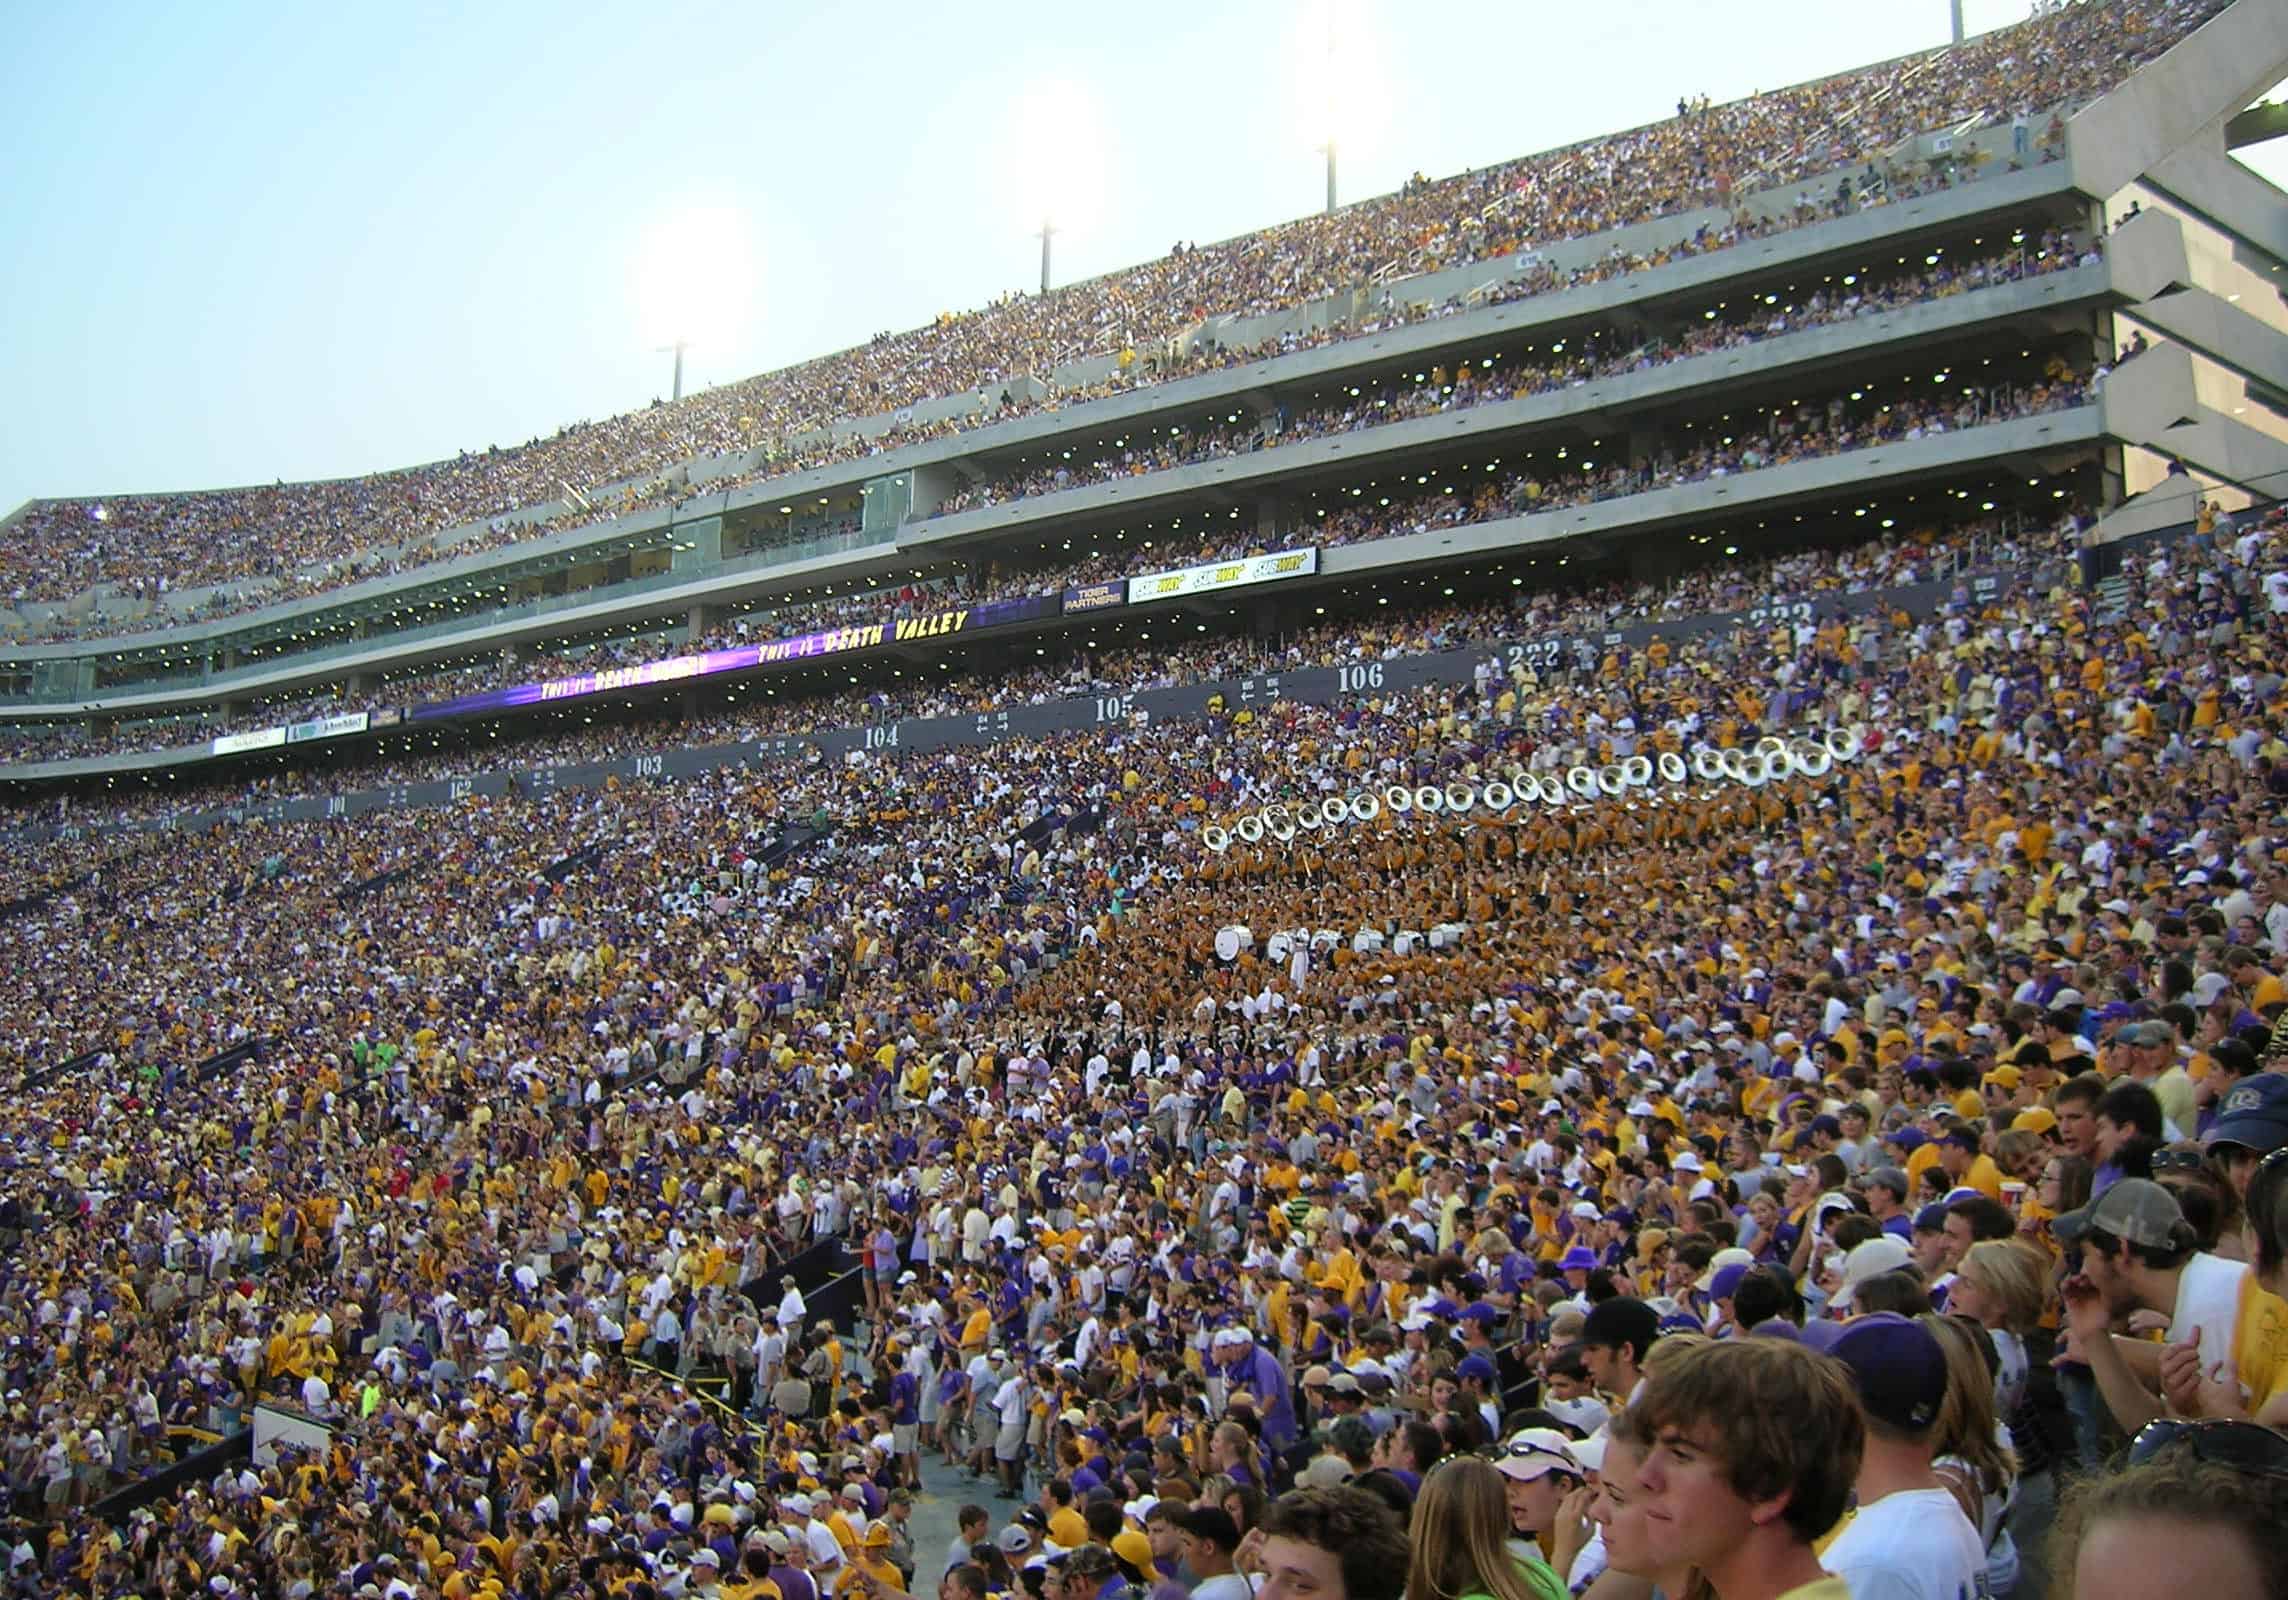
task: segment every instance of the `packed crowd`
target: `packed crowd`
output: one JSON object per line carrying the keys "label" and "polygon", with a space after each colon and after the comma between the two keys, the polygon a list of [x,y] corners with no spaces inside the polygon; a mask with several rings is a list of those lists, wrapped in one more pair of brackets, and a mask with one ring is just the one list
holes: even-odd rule
{"label": "packed crowd", "polygon": [[[1091,640],[1029,666],[946,672],[937,679],[845,686],[790,685],[787,694],[678,722],[667,736],[650,720],[544,732],[510,723],[481,746],[394,757],[384,753],[344,761],[323,774],[293,769],[252,779],[216,778],[177,784],[140,800],[116,793],[105,798],[106,814],[150,823],[239,803],[611,759],[656,751],[666,740],[695,745],[810,733],[831,726],[996,712],[1058,699],[1093,698],[1312,667],[1336,667],[1465,647],[1515,653],[1629,624],[1751,611],[1811,618],[1864,591],[1953,579],[1959,587],[1980,570],[2051,572],[2076,549],[2089,518],[2071,505],[2047,525],[2031,527],[2013,513],[1934,522],[1884,533],[1874,540],[1712,560],[1660,581],[1618,579],[1582,571],[1567,583],[1563,567],[1507,600],[1460,602],[1360,619],[1341,615],[1271,635],[1212,633],[1104,647]],[[437,687],[455,694],[511,680],[481,665],[449,673]],[[70,821],[69,801],[42,801],[29,808],[35,818]]]}
{"label": "packed crowd", "polygon": [[[1474,486],[1444,483],[1394,503],[1385,495],[1296,512],[1286,543],[1327,549],[1604,501],[2069,407],[2091,399],[2103,376],[2081,379],[2055,358],[2017,382],[1961,387],[1929,399],[1887,398],[1871,384],[1779,408],[1745,423],[1729,416],[1674,427],[1658,452],[1605,464],[1562,448],[1537,466],[1528,460]],[[935,564],[912,581],[876,584],[721,616],[698,635],[673,627],[559,651],[501,655],[386,679],[378,693],[361,699],[326,695],[309,703],[318,712],[434,703],[483,690],[952,608],[1062,592],[1071,587],[1263,552],[1260,536],[1238,533],[1188,543],[1164,537],[1151,552],[1102,537],[1086,556],[1031,564],[987,562],[974,578],[952,564]],[[227,720],[217,715],[142,720],[110,727],[40,721],[0,729],[0,752],[23,762],[174,748],[222,734],[293,720],[268,705]],[[1466,369],[1431,374],[1405,407],[1472,404],[1477,382]],[[1676,585],[1664,593],[1668,607],[1684,605],[1696,590]],[[1369,408],[1364,426],[1397,421]],[[942,705],[948,689],[930,691]]]}
{"label": "packed crowd", "polygon": [[2101,260],[2099,247],[2053,232],[1966,262],[1949,260],[1867,283],[1853,273],[1783,303],[1778,296],[1714,313],[1672,338],[1622,338],[1595,331],[1577,340],[1559,340],[1545,356],[1536,346],[1509,356],[1394,378],[1369,390],[1348,389],[1298,408],[1282,404],[1267,417],[1243,412],[1217,427],[1113,441],[1091,460],[1059,459],[993,480],[967,485],[941,504],[934,514],[947,515],[1229,456],[1557,391],[1889,311],[2060,271]]}
{"label": "packed crowd", "polygon": [[[0,921],[0,1064],[16,1086],[0,1135],[0,1297],[14,1593],[117,1596],[882,1595],[935,1579],[943,1596],[1491,1597],[2039,1594],[2048,1574],[2089,1596],[2197,1547],[2218,1600],[2278,1593],[2288,1354],[2288,1073],[2271,1069],[2288,961],[2288,883],[2276,836],[2288,790],[2288,518],[2266,515],[2141,553],[2117,615],[2068,582],[1912,618],[1814,616],[1571,663],[1494,658],[1475,684],[1058,737],[320,822],[219,828],[148,855],[54,857],[53,898]],[[1400,820],[1211,852],[1202,827],[1266,802],[1549,770],[1814,730],[1847,752],[1825,771],[1565,807]],[[256,1399],[333,1430],[110,1516],[95,1505],[162,1459],[174,1428],[227,1431]],[[782,1268],[831,1237],[863,1262],[861,1314],[822,1327]],[[914,1493],[976,1476],[956,1549],[914,1549]]]}
{"label": "packed crowd", "polygon": [[[690,497],[688,461],[745,451],[766,457],[703,491],[943,433],[1061,398],[1017,384],[1084,356],[1120,356],[1115,389],[1157,374],[1133,352],[1160,348],[1214,314],[1264,315],[1409,272],[1533,254],[1536,247],[1709,207],[1730,213],[1745,196],[1865,166],[1826,195],[1802,188],[1792,211],[1683,230],[1673,246],[1564,273],[1531,262],[1502,293],[1531,293],[1859,207],[1959,177],[1956,167],[1902,174],[1894,155],[1909,137],[1942,126],[2025,124],[2036,111],[2048,117],[2039,145],[2053,154],[2061,115],[2099,95],[2222,8],[2222,0],[2086,0],[1956,46],[1720,106],[1685,107],[1674,120],[1466,174],[1207,247],[1183,246],[1158,261],[1038,297],[1016,296],[819,360],[533,441],[361,479],[151,496],[33,502],[0,542],[0,581],[17,603],[66,601],[101,583],[140,600],[217,584],[203,615],[219,615],[498,545],[573,521],[526,522],[526,509],[554,506],[569,483],[602,515]],[[108,612],[60,609],[23,629],[25,637],[62,638],[111,626]],[[977,413],[918,426],[907,413],[925,399],[977,394]],[[835,419],[887,417],[891,431],[810,439]],[[1416,314],[1394,300],[1375,306],[1376,324]],[[2039,157],[2029,136],[2015,141],[2010,166]],[[1228,353],[1209,349],[1190,362],[1214,365]]]}
{"label": "packed crowd", "polygon": [[179,749],[201,745],[221,734],[290,723],[361,707],[364,697],[354,700],[336,688],[263,702],[230,717],[215,709],[200,708],[172,714],[134,717],[108,723],[55,720],[14,722],[0,729],[0,748],[9,762],[34,762]]}

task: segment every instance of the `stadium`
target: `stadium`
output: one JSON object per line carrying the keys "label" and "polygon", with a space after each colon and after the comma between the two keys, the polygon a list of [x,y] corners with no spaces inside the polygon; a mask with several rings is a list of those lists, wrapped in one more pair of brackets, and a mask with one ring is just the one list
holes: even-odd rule
{"label": "stadium", "polygon": [[2288,201],[2232,153],[2287,132],[2288,0],[2078,0],[1940,48],[1360,201],[507,448],[334,481],[31,500],[0,524],[1,1066],[10,1595],[734,1596],[1216,1600],[2104,1595],[2168,1572],[2227,1597],[2288,1590],[2288,895]]}

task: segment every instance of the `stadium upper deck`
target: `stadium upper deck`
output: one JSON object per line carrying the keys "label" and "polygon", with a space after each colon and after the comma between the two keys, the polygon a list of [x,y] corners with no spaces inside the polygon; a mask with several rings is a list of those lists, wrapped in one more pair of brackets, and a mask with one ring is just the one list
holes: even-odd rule
{"label": "stadium upper deck", "polygon": [[[2122,315],[2177,284],[2265,331],[2140,319],[2177,345],[2108,393],[2075,457],[2104,475],[2101,502],[2142,485],[2123,453],[2159,439],[2213,480],[2253,482],[2276,468],[2277,445],[2242,417],[2251,386],[2288,382],[2277,293],[2218,206],[2191,222],[2122,180],[2189,143],[2167,118],[2104,130],[2106,162],[2084,158],[2082,137],[2137,92],[2092,101],[2141,67],[2178,75],[2173,94],[2235,110],[2252,91],[2217,77],[2280,49],[2278,5],[2074,6],[1980,40],[1436,184],[968,317],[518,450],[341,484],[119,501],[37,502],[11,523],[8,561],[107,580],[100,598],[44,613],[18,583],[26,626],[133,615],[145,621],[264,608],[86,647],[26,646],[0,657],[1,706],[53,726],[24,749],[41,757],[147,748],[347,707],[398,710],[432,682],[552,676],[556,661],[503,665],[501,653],[547,644],[622,661],[720,637],[758,603],[775,608],[762,636],[783,636],[806,611],[898,585],[980,592],[992,575],[1157,525],[1203,556],[1318,542],[1294,524],[1296,499],[1377,489],[1364,465],[1440,472],[1456,436],[1420,416],[1365,441],[1312,439],[1288,425],[1301,401],[1491,355],[1518,337],[1692,357],[1482,407],[1454,420],[1489,458],[1499,442],[1586,446],[1613,430],[1646,482],[1704,391],[1738,382],[1930,352],[1949,318],[1961,349],[2043,344],[2064,371],[2097,376],[2132,335]],[[1736,295],[1787,297],[1926,251],[1954,261],[2063,227],[2091,240],[2135,204],[2137,218],[2094,265],[1970,316],[1977,295],[1773,341],[1722,365],[1683,341],[1691,318],[1739,318]],[[1014,471],[1167,422],[1196,437],[1206,414],[1234,429],[1248,462],[1159,463],[1145,482],[965,506]],[[193,552],[269,564],[263,585],[202,591]],[[1990,477],[2029,465],[2025,439],[1996,437],[1986,457],[1948,447],[1946,466]],[[1730,488],[1672,503],[1638,529],[1714,526]],[[538,499],[550,482],[593,486],[563,505]],[[1139,555],[1111,576],[1144,578],[1161,566]],[[121,731],[122,717],[199,719]],[[2047,439],[2037,471],[2067,468]],[[2156,59],[2213,17],[2187,50]],[[2119,161],[2142,138],[2151,160]]]}

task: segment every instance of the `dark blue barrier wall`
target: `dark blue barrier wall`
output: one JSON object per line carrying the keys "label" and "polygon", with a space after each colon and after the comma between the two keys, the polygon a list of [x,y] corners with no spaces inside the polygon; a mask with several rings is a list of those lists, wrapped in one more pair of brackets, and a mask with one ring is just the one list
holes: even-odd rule
{"label": "dark blue barrier wall", "polygon": [[253,1435],[251,1428],[242,1430],[180,1459],[167,1466],[116,1491],[93,1504],[94,1515],[115,1525],[123,1522],[133,1512],[189,1484],[203,1482],[251,1457]]}
{"label": "dark blue barrier wall", "polygon": [[849,1330],[864,1299],[857,1269],[859,1260],[842,1239],[836,1238],[816,1243],[740,1287],[743,1295],[758,1308],[775,1308],[781,1297],[780,1277],[791,1275],[804,1298],[808,1321],[830,1318],[840,1329]]}
{"label": "dark blue barrier wall", "polygon": [[270,1041],[262,1038],[253,1038],[198,1063],[191,1071],[193,1081],[204,1084],[219,1078],[235,1070],[246,1061],[260,1059]]}

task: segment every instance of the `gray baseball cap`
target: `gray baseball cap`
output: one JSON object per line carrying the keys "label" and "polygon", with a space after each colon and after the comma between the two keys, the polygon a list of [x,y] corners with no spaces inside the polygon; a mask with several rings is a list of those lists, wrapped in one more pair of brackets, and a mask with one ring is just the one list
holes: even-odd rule
{"label": "gray baseball cap", "polygon": [[2169,1250],[2182,1247],[2188,1240],[2189,1230],[2179,1203],[2164,1186],[2146,1179],[2124,1178],[2115,1183],[2089,1205],[2055,1218],[2052,1229],[2055,1239],[2070,1247],[2094,1229],[2142,1248]]}
{"label": "gray baseball cap", "polygon": [[1881,1186],[1896,1194],[1903,1203],[1913,1192],[1911,1182],[1903,1170],[1895,1166],[1877,1166],[1866,1173],[1865,1181],[1868,1186]]}

